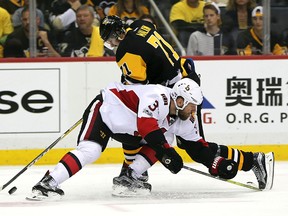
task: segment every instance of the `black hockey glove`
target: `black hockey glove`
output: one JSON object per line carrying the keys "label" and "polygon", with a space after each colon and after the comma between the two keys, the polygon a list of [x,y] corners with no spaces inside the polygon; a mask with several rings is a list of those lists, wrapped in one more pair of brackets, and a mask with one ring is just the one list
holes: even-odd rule
{"label": "black hockey glove", "polygon": [[237,163],[236,162],[232,160],[228,160],[222,157],[218,156],[219,157],[216,157],[212,163],[211,167],[209,169],[209,173],[214,176],[218,176],[224,179],[231,179],[235,177],[237,173],[238,169]]}
{"label": "black hockey glove", "polygon": [[171,147],[169,148],[162,147],[162,150],[160,151],[156,151],[156,158],[168,169],[174,174],[178,173],[182,168],[183,166],[183,161],[179,154],[175,151],[175,149]]}
{"label": "black hockey glove", "polygon": [[148,134],[145,136],[145,140],[148,144],[156,153],[155,155],[158,160],[168,169],[173,173],[175,174],[179,172],[183,166],[183,161],[179,154],[176,152],[174,148],[170,147],[165,138],[161,129],[160,129],[153,131]]}
{"label": "black hockey glove", "polygon": [[200,79],[196,72],[194,63],[193,59],[189,58],[187,58],[184,63],[183,66],[185,69],[188,75],[188,77],[194,81],[200,86]]}

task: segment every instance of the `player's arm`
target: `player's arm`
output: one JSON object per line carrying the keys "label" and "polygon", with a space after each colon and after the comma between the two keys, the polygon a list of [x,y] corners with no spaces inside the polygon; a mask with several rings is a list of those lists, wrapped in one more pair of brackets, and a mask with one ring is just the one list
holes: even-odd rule
{"label": "player's arm", "polygon": [[182,159],[176,151],[168,143],[157,121],[162,122],[166,118],[168,113],[169,107],[168,98],[169,94],[165,95],[167,92],[161,91],[155,94],[149,92],[145,92],[146,97],[142,97],[138,105],[138,111],[137,126],[139,134],[140,134],[151,148],[156,152],[155,156],[163,165],[173,173],[178,173],[181,169],[183,167],[183,163]]}
{"label": "player's arm", "polygon": [[187,77],[193,80],[194,81],[200,86],[200,79],[198,74],[196,73],[195,66],[194,62],[192,58],[186,58],[188,59],[182,58],[181,59],[180,64],[181,62],[182,75],[183,77]]}
{"label": "player's arm", "polygon": [[222,178],[229,179],[233,178],[237,175],[238,168],[237,164],[233,160],[229,160],[219,156],[216,156],[214,151],[210,148],[208,143],[205,140],[201,139],[195,142],[193,141],[188,141],[180,137],[177,137],[177,144],[179,148],[185,149],[187,153],[191,158],[193,160],[196,162],[201,163],[207,167],[208,168],[211,175],[218,176]]}
{"label": "player's arm", "polygon": [[142,118],[138,119],[138,128],[139,132],[144,139],[147,143],[156,153],[155,155],[158,160],[168,169],[173,173],[175,174],[179,172],[183,166],[183,162],[181,157],[180,156],[175,150],[174,148],[170,146],[166,140],[164,135],[161,129],[158,127],[157,120],[153,118]]}
{"label": "player's arm", "polygon": [[122,72],[122,83],[127,84],[134,84],[136,83],[147,84],[146,62],[145,61],[142,57],[141,55],[129,53],[130,52],[126,52],[123,56],[117,63]]}

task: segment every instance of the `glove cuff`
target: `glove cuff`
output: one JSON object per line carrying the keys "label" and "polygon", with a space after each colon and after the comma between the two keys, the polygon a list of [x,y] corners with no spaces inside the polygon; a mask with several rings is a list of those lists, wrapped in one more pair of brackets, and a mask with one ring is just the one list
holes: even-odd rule
{"label": "glove cuff", "polygon": [[215,175],[216,176],[218,175],[219,165],[223,160],[226,160],[222,157],[218,156],[219,157],[214,158],[214,162],[213,160],[210,170],[211,175]]}

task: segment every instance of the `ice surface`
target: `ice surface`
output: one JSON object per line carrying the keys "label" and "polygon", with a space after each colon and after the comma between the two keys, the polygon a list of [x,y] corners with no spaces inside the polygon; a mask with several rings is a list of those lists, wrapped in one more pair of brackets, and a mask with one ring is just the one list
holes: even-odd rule
{"label": "ice surface", "polygon": [[[217,215],[226,216],[288,216],[288,162],[276,162],[275,167],[275,172],[274,185],[272,191],[265,191],[257,192],[252,190],[195,173],[184,169],[176,175],[172,174],[160,164],[157,164],[149,170],[149,181],[152,185],[152,192],[150,196],[146,197],[123,198],[111,196],[112,184],[112,178],[119,174],[121,166],[120,164],[112,165],[91,165],[84,167],[81,171],[61,185],[62,189],[66,192],[62,200],[58,201],[28,201],[24,198],[30,194],[32,186],[37,183],[48,169],[53,169],[54,165],[48,166],[32,166],[5,189],[0,192],[0,216],[42,216],[47,215],[52,216],[69,215],[86,216],[99,215],[104,216],[109,215],[113,216],[124,215],[146,215],[165,216],[169,215],[178,216],[182,215],[199,216],[213,216]],[[2,186],[21,170],[25,166],[0,167],[0,185]],[[233,180],[245,183],[251,181],[256,183],[256,179],[252,171],[247,172],[239,172],[237,176]],[[194,163],[186,165],[206,172],[205,166]],[[19,189],[12,195],[8,195],[8,190],[14,186]]]}

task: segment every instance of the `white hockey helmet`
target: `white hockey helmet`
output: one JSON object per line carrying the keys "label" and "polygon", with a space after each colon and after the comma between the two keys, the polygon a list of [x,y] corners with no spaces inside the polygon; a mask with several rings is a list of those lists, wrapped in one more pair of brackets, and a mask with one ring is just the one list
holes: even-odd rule
{"label": "white hockey helmet", "polygon": [[[171,96],[175,103],[175,105],[178,110],[182,110],[190,103],[197,105],[199,105],[202,103],[203,99],[203,95],[199,85],[196,82],[189,78],[184,78],[179,81],[175,83],[174,87],[173,87],[171,92]],[[183,107],[178,107],[176,101],[176,100],[179,96],[183,98],[184,99],[184,103]]]}

